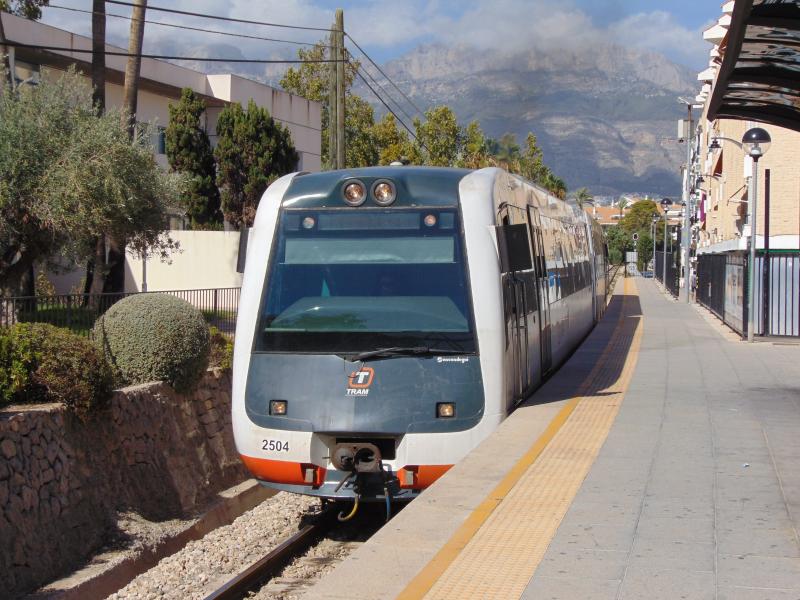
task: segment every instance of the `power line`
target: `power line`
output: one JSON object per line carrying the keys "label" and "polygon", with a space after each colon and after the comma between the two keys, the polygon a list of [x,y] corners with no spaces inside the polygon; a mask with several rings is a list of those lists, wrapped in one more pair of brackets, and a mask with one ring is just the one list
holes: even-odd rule
{"label": "power line", "polygon": [[[303,30],[329,32],[329,28],[314,27],[282,24],[250,20],[193,12],[154,6],[148,4],[147,11],[156,11],[204,18],[230,22],[294,29]],[[107,3],[133,7],[133,3],[122,0],[105,0]]]}
{"label": "power line", "polygon": [[420,141],[412,130],[399,117],[392,109],[374,89],[365,78],[361,75],[360,71],[356,71],[356,74],[362,81],[372,92],[375,96],[383,105],[397,120],[408,132],[415,141],[427,152],[430,152],[425,145]]}
{"label": "power line", "polygon": [[[111,51],[105,50],[103,54],[109,56],[134,57],[164,60],[175,60],[209,62],[249,63],[262,64],[290,64],[313,63],[326,63],[347,62],[334,59],[283,60],[224,58],[181,56],[162,55],[139,53],[134,54],[126,52]],[[94,50],[88,49],[87,50],[66,47],[62,47],[28,44],[18,42],[4,41],[3,45],[10,46],[43,50],[92,54]]]}
{"label": "power line", "polygon": [[345,32],[345,34],[352,42],[361,53],[389,82],[416,110],[421,116],[424,116],[424,112],[418,107],[410,97],[405,94],[367,53],[363,49],[354,39],[349,33]]}
{"label": "power line", "polygon": [[[252,35],[200,28],[166,22],[149,20],[145,19],[144,23],[160,26],[214,34],[272,42],[309,46],[315,46],[317,43],[272,38]],[[132,20],[133,16],[128,16],[111,13],[97,13],[97,11],[86,10],[52,4],[48,4],[47,7],[62,10],[87,14],[103,14],[108,17],[112,17],[127,20]],[[330,46],[322,45],[326,48]]]}
{"label": "power line", "polygon": [[404,109],[386,90],[366,69],[363,65],[359,64],[359,68],[372,82],[374,84],[387,96],[404,115],[409,121],[413,122],[413,117],[410,116]]}

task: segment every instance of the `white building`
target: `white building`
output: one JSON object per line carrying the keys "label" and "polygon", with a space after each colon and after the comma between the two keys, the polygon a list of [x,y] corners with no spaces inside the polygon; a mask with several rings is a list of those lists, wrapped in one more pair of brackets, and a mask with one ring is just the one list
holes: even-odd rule
{"label": "white building", "polygon": [[[157,126],[166,127],[169,115],[168,105],[179,100],[182,88],[190,87],[207,103],[206,130],[214,144],[217,118],[222,108],[234,101],[246,105],[251,98],[260,107],[265,107],[274,118],[288,128],[300,157],[298,169],[312,172],[321,170],[321,104],[285,92],[235,75],[227,74],[210,75],[161,60],[142,58],[138,99],[137,120],[141,122],[154,122]],[[47,70],[64,70],[71,64],[88,75],[91,64],[91,53],[85,52],[50,50],[8,46],[11,68],[18,80],[36,81]],[[1,13],[6,38],[10,42],[35,46],[45,46],[84,51],[91,50],[91,38],[5,13]],[[106,105],[112,107],[121,105],[126,57],[106,55]],[[157,141],[154,145],[159,163],[166,165],[163,144]],[[106,45],[107,51],[125,53],[127,49]]]}

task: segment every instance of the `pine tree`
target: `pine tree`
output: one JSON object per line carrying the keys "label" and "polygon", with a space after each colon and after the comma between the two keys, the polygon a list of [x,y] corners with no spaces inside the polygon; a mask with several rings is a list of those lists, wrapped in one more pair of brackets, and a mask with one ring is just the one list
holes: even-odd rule
{"label": "pine tree", "polygon": [[233,103],[221,111],[217,125],[218,143],[214,153],[217,163],[217,184],[220,188],[223,212],[226,220],[237,228],[243,224],[252,225],[261,196],[269,184],[279,177],[296,170],[299,157],[293,145],[289,131],[274,120],[266,109],[258,107],[251,99],[245,111],[239,103]]}
{"label": "pine tree", "polygon": [[170,166],[173,171],[186,174],[189,178],[189,184],[181,200],[193,229],[212,228],[221,224],[222,216],[220,209],[220,194],[215,182],[216,173],[214,158],[208,136],[201,126],[201,117],[206,107],[204,101],[196,96],[190,88],[184,88],[178,105],[169,105],[169,122],[166,132],[166,151]]}

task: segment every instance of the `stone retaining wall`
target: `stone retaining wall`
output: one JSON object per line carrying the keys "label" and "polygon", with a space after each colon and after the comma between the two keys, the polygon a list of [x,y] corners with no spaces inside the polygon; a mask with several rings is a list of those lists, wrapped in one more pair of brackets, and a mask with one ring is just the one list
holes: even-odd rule
{"label": "stone retaining wall", "polygon": [[109,406],[84,424],[58,404],[0,410],[0,597],[12,597],[29,591],[73,569],[114,536],[117,511],[131,510],[153,521],[185,516],[223,490],[247,477],[235,450],[230,425],[230,373],[209,371],[194,392],[180,396],[169,385],[159,382],[117,390]]}

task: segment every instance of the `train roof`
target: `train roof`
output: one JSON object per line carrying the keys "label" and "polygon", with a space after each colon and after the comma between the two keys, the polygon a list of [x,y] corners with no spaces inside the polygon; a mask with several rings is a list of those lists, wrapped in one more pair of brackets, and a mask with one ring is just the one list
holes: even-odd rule
{"label": "train roof", "polygon": [[465,169],[407,166],[390,166],[337,170],[304,174],[295,177],[284,195],[282,203],[284,207],[299,208],[338,208],[343,206],[342,189],[344,182],[356,179],[362,181],[368,189],[378,180],[388,180],[395,184],[398,196],[392,206],[399,207],[428,206],[456,206],[458,202],[458,188],[460,180],[473,171]]}

